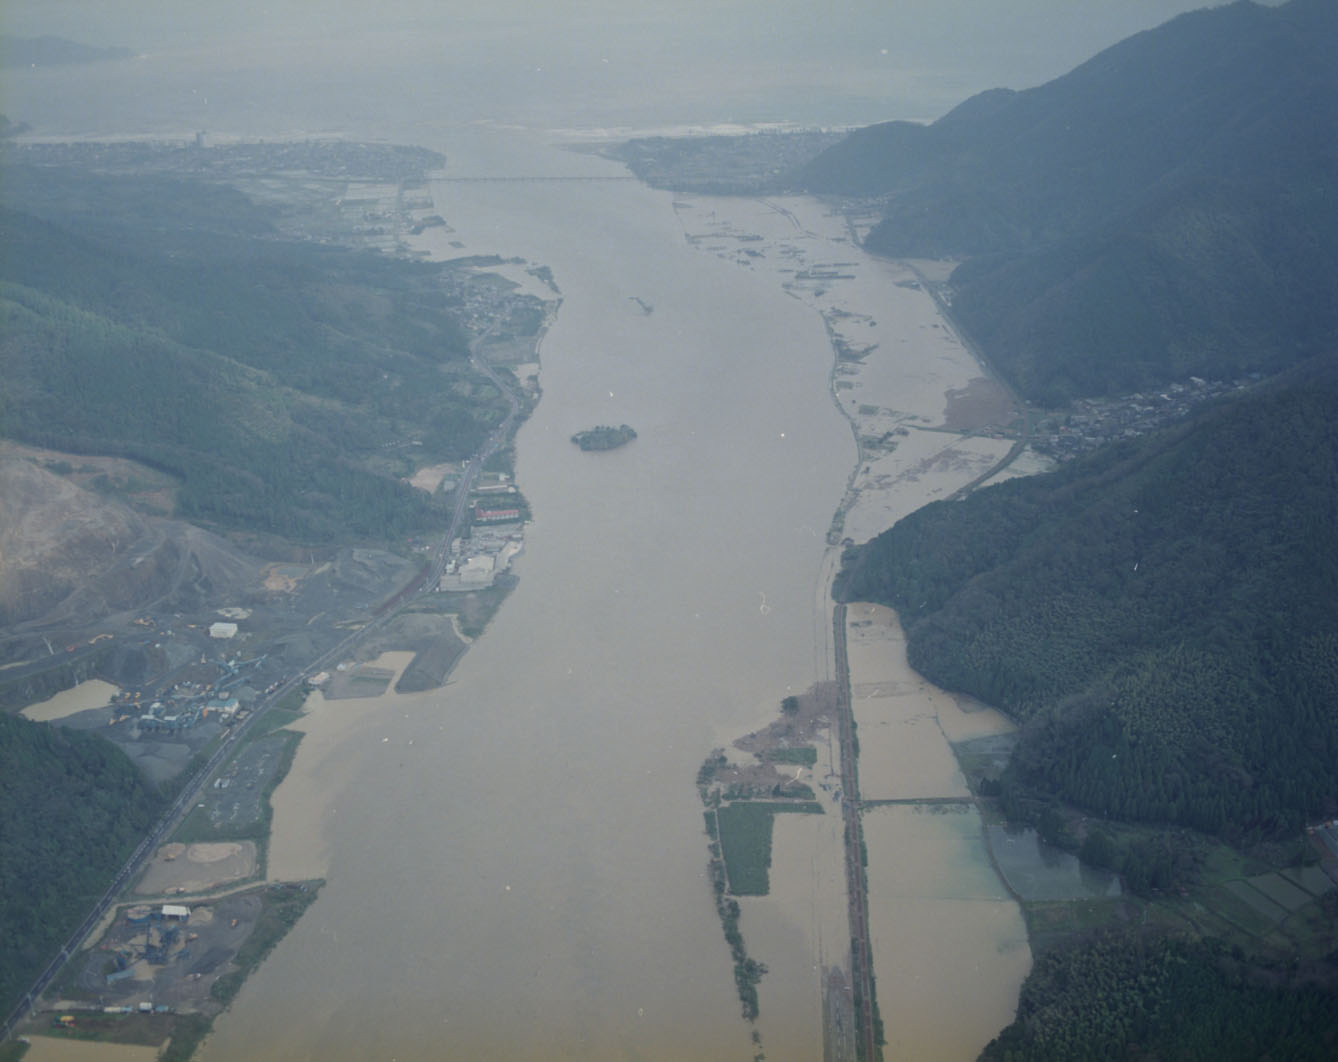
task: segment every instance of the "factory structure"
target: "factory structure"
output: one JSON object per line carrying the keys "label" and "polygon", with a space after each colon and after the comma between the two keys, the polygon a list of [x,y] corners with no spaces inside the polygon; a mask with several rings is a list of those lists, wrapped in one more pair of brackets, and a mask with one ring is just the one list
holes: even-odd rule
{"label": "factory structure", "polygon": [[444,571],[436,589],[442,591],[466,591],[491,587],[498,575],[508,570],[512,559],[523,551],[523,531],[528,509],[506,474],[499,474],[490,481],[481,484],[473,491],[474,501],[468,534],[452,542]]}
{"label": "factory structure", "polygon": [[200,663],[198,676],[184,679],[166,691],[163,698],[152,702],[136,721],[142,733],[171,733],[191,728],[210,718],[229,724],[245,714],[258,695],[247,682],[268,657],[263,655],[246,661],[226,660],[211,664]]}

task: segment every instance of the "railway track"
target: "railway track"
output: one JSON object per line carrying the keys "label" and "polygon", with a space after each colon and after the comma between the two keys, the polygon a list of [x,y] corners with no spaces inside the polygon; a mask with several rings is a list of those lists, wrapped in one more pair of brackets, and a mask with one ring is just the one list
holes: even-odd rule
{"label": "railway track", "polygon": [[856,1035],[861,1062],[878,1062],[881,1058],[874,1021],[874,1004],[873,971],[868,919],[868,901],[862,854],[863,848],[858,773],[846,638],[846,606],[838,603],[833,610],[835,664],[838,687],[838,708],[842,786],[842,811],[845,834],[845,859],[851,943],[851,981],[858,1005],[856,1011]]}

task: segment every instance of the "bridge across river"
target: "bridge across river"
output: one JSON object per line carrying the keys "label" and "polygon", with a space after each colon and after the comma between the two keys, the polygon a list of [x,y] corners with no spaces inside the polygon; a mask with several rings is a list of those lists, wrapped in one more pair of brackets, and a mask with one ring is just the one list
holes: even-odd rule
{"label": "bridge across river", "polygon": [[612,182],[635,181],[639,179],[629,174],[604,176],[594,175],[544,176],[505,176],[491,175],[463,176],[430,175],[429,179],[435,182],[446,183],[528,183],[593,182]]}

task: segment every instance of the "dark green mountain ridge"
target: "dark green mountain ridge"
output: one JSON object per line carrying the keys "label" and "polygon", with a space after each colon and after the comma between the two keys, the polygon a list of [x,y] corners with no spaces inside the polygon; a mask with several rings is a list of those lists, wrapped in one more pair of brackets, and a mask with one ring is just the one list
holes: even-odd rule
{"label": "dark green mountain ridge", "polygon": [[1338,995],[1283,963],[1254,967],[1215,942],[1185,942],[1128,930],[1099,936],[1081,946],[1040,954],[1023,988],[1016,1020],[980,1055],[982,1062],[1066,1062],[1073,1059],[1168,1059],[1219,1062],[1258,1062],[1263,1059],[1328,1060],[1338,1051]]}
{"label": "dark green mountain ridge", "polygon": [[0,712],[0,1009],[6,1014],[84,916],[161,811],[164,801],[147,785],[126,755],[102,737],[37,723]]}
{"label": "dark green mountain ridge", "polygon": [[1338,332],[1338,193],[1338,63],[1338,7],[1327,0],[1293,0],[1275,9],[1245,2],[1188,14],[1121,42],[1051,83],[1023,91],[996,90],[976,96],[928,127],[898,121],[860,130],[793,174],[791,182],[812,191],[884,198],[885,219],[867,236],[867,247],[887,255],[972,258],[953,275],[954,310],[997,367],[1032,400],[1056,405],[1076,395],[1128,391],[1195,374],[1225,379],[1247,371],[1269,372],[1332,348]]}
{"label": "dark green mountain ridge", "polygon": [[0,434],[63,451],[132,457],[179,477],[178,515],[224,528],[246,528],[309,542],[386,539],[439,520],[441,505],[399,481],[411,469],[404,446],[420,461],[460,459],[473,451],[506,410],[494,387],[468,367],[468,343],[443,284],[444,267],[279,238],[267,212],[227,186],[164,177],[124,178],[13,164],[0,191],[0,371]]}
{"label": "dark green mountain ridge", "polygon": [[908,632],[910,663],[931,680],[1002,707],[1024,724],[1009,776],[1029,789],[1117,819],[1178,823],[1229,836],[1298,829],[1304,821],[1338,814],[1338,619],[1332,609],[1338,585],[1338,357],[1304,366],[1161,435],[1108,448],[1047,475],[1001,484],[956,503],[935,502],[848,555],[837,589],[845,600],[876,600],[896,607]]}

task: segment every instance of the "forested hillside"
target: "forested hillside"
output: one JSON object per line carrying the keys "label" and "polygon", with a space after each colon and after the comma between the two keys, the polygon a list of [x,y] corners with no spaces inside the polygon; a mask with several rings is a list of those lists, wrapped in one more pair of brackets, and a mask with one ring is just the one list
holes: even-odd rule
{"label": "forested hillside", "polygon": [[1025,724],[1007,777],[1014,783],[1114,818],[1175,822],[1234,837],[1246,831],[1297,830],[1304,819],[1338,815],[1338,612],[1338,359],[1328,358],[1220,405],[1167,434],[1100,451],[1053,474],[1005,483],[956,502],[932,503],[849,555],[837,587],[842,599],[881,601],[896,607],[907,629],[912,666],[934,681],[1004,708]]}
{"label": "forested hillside", "polygon": [[178,516],[224,527],[245,527],[305,541],[385,538],[428,525],[439,516],[438,504],[399,481],[416,465],[471,454],[506,410],[494,386],[469,368],[467,342],[442,283],[442,267],[277,238],[266,212],[227,186],[162,177],[112,177],[13,165],[0,194],[0,435],[64,451],[129,456],[179,476]]}
{"label": "forested hillside", "polygon": [[0,1012],[7,1014],[111,881],[116,871],[152,825],[162,805],[123,752],[101,737],[37,723],[0,713]]}
{"label": "forested hillside", "polygon": [[[1318,175],[1300,175],[1297,181],[1204,177],[1149,194],[1145,202],[1093,230],[1040,247],[970,260],[953,272],[954,314],[999,368],[1033,401],[1054,407],[1080,396],[1148,390],[1192,376],[1228,381],[1251,373],[1270,374],[1333,346],[1338,335],[1338,200]],[[1338,154],[1328,163],[1338,174]]]}
{"label": "forested hillside", "polygon": [[1322,1062],[1338,1055],[1338,995],[1287,970],[1255,968],[1210,943],[1192,943],[1126,931],[1097,938],[1083,945],[1041,954],[1023,988],[1015,1021],[981,1054],[982,1062],[1067,1062],[1074,1059],[1161,1059],[1256,1062],[1261,1059]]}
{"label": "forested hillside", "polygon": [[955,312],[997,366],[1033,401],[1056,405],[1080,394],[1126,392],[1193,375],[1227,379],[1249,371],[1269,372],[1333,348],[1338,336],[1338,207],[1334,190],[1338,148],[1338,7],[1329,0],[1294,0],[1277,8],[1242,2],[1186,15],[1115,45],[1057,80],[1022,92],[997,90],[975,97],[928,127],[898,121],[861,130],[791,175],[792,184],[814,191],[883,197],[885,218],[867,237],[868,248],[890,255],[971,257],[952,277]]}

